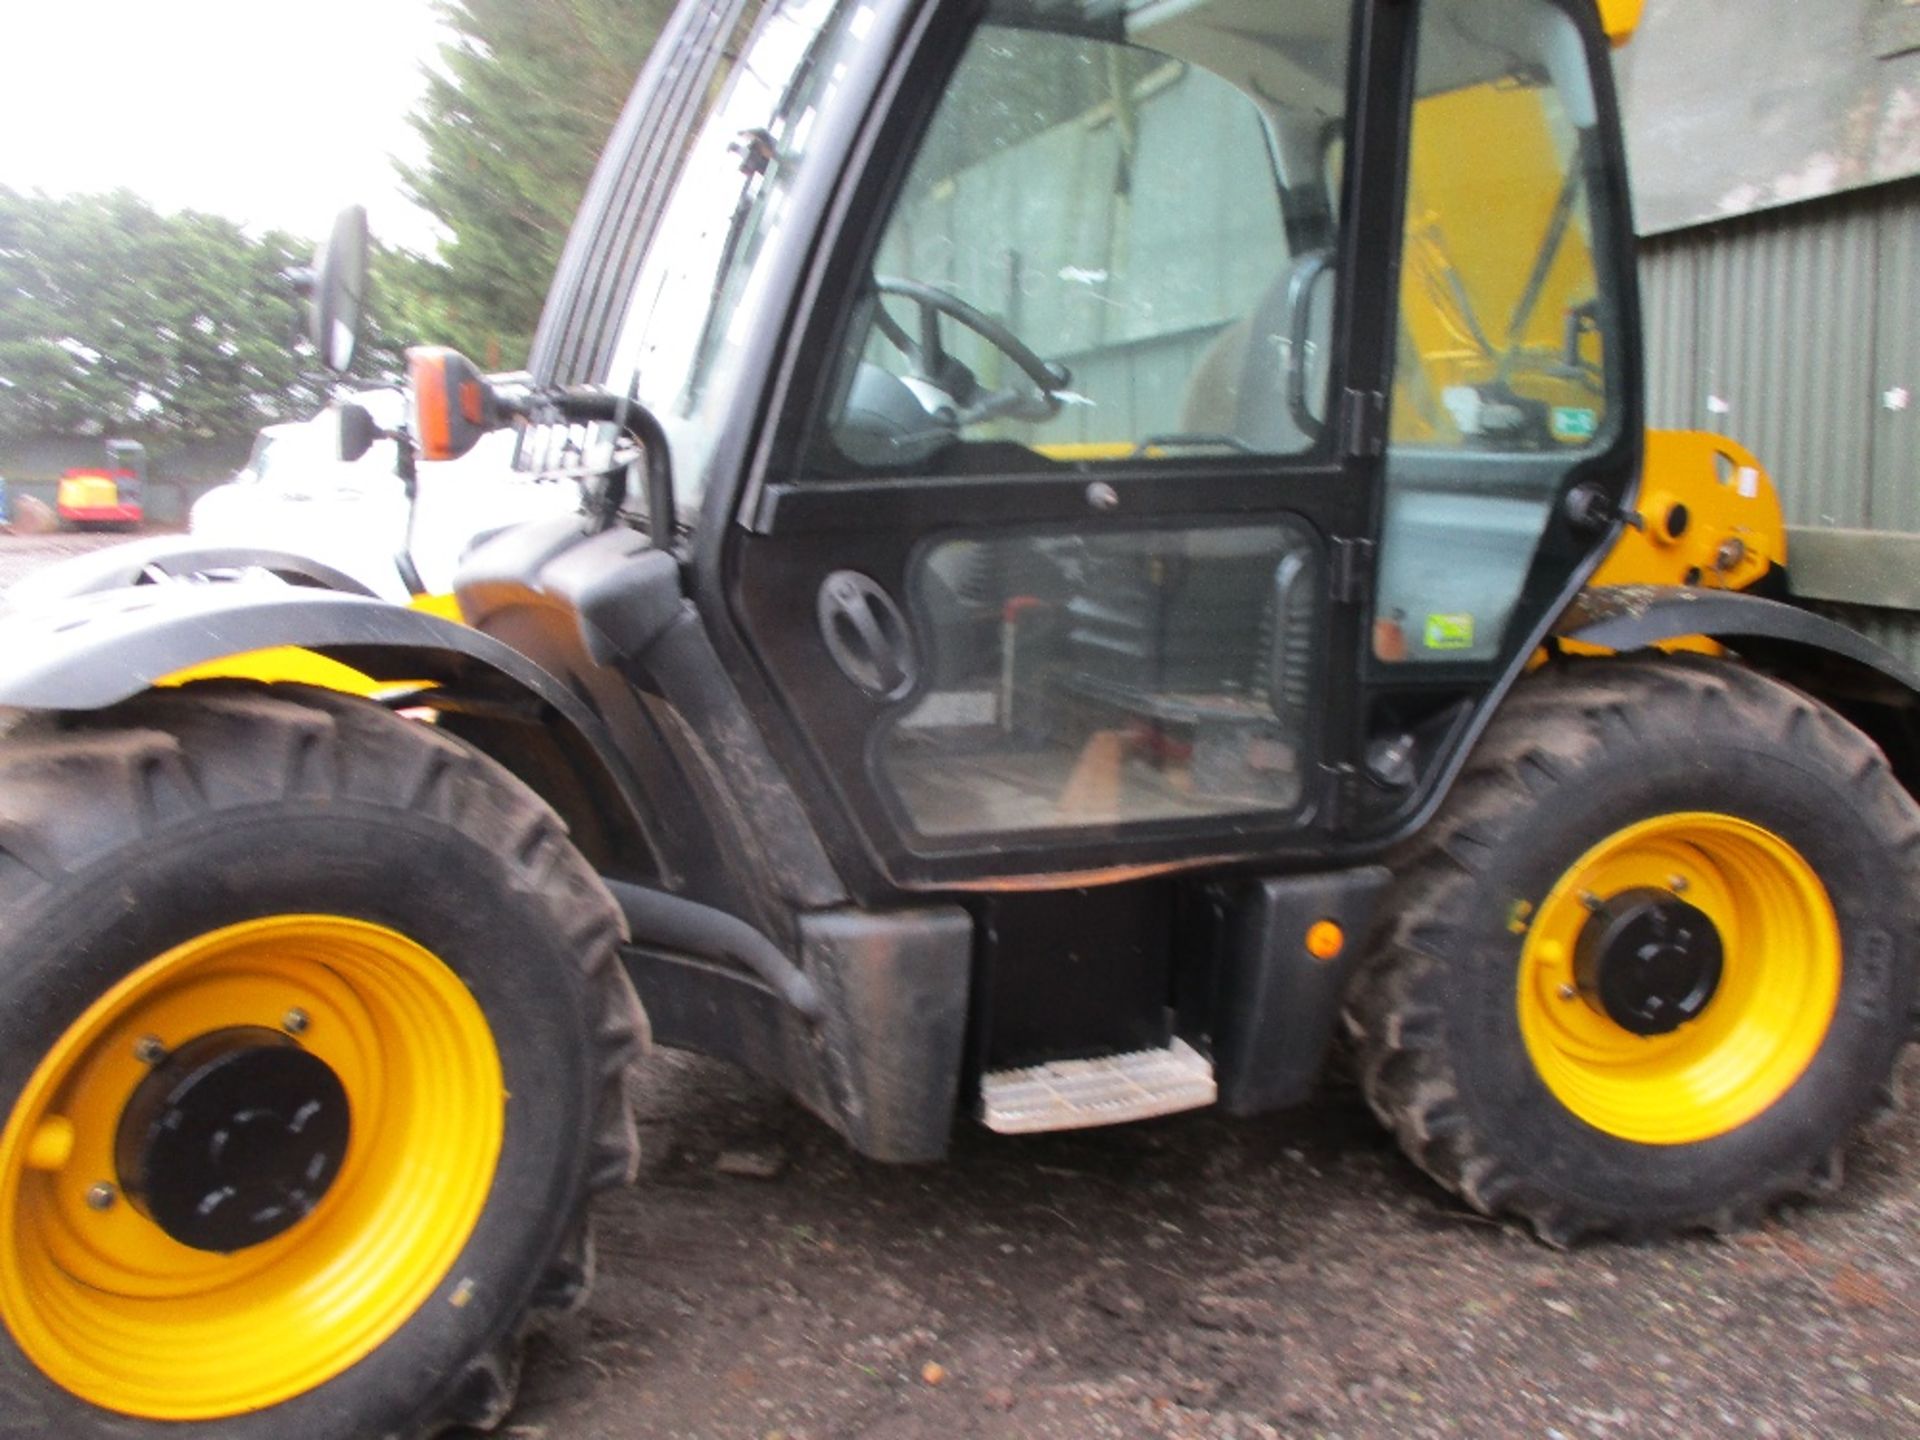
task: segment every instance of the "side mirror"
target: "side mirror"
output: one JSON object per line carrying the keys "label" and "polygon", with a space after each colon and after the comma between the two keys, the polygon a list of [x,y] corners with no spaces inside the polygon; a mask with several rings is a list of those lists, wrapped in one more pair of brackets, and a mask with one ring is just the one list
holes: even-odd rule
{"label": "side mirror", "polygon": [[364,457],[381,434],[380,428],[366,407],[353,403],[344,403],[337,408],[339,458],[344,462],[351,463]]}
{"label": "side mirror", "polygon": [[310,303],[308,334],[326,368],[344,374],[351,366],[358,348],[368,286],[370,243],[366,211],[362,206],[352,206],[339,212],[329,236],[316,253],[313,271],[313,290]]}
{"label": "side mirror", "polygon": [[414,438],[420,458],[431,462],[455,459],[467,454],[485,434],[503,422],[500,404],[490,382],[469,359],[453,350],[439,347],[413,347],[406,352]]}

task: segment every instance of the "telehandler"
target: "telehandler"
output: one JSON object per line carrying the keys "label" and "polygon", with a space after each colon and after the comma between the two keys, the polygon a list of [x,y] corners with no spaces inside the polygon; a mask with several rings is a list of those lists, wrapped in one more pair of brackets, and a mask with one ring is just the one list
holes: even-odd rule
{"label": "telehandler", "polygon": [[[622,1079],[649,1039],[725,1057],[785,1087],[870,1158],[935,1161],[960,1113],[1006,1133],[1114,1123],[1211,1105],[1249,1115],[1305,1100],[1341,1028],[1366,1097],[1418,1165],[1475,1209],[1524,1221],[1549,1243],[1733,1227],[1837,1184],[1849,1132],[1881,1104],[1915,1022],[1920,676],[1792,597],[1777,498],[1752,456],[1716,437],[1645,434],[1632,221],[1608,51],[1634,28],[1637,0],[686,0],[639,79],[567,247],[526,376],[488,377],[448,351],[413,352],[407,449],[432,462],[515,424],[525,454],[578,472],[583,509],[490,538],[460,568],[457,620],[380,601],[295,556],[248,558],[284,583],[120,583],[222,568],[204,556],[13,604],[0,637],[0,1432],[65,1437],[357,1440],[498,1423],[511,1403],[523,1328],[586,1293],[591,1196],[633,1174],[636,1138]],[[364,223],[347,219],[319,267],[315,334],[344,367],[364,286]]]}

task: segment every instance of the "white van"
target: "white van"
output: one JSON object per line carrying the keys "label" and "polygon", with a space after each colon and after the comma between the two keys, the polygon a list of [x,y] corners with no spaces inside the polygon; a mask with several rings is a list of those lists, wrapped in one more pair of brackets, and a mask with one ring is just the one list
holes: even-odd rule
{"label": "white van", "polygon": [[[352,576],[383,597],[405,602],[410,593],[398,556],[406,537],[407,504],[395,466],[395,442],[381,439],[356,462],[339,460],[336,416],[327,412],[309,421],[270,425],[260,430],[247,464],[227,483],[208,492],[193,505],[188,526],[193,537],[212,543],[281,549],[321,561]],[[473,451],[456,461],[419,465],[419,501],[410,554],[427,593],[448,591],[458,560],[477,539],[521,521],[573,512],[580,506],[579,488],[570,480],[542,480],[512,468],[516,434],[504,430],[485,437]],[[396,391],[384,390],[353,396],[385,428],[399,421],[401,402]]]}

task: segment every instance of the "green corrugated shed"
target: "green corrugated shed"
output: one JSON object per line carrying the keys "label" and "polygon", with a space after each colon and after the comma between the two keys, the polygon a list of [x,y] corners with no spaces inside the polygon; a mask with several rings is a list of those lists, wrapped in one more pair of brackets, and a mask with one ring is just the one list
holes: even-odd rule
{"label": "green corrugated shed", "polygon": [[1920,610],[1906,572],[1920,566],[1920,5],[1911,0],[1753,0],[1738,6],[1701,5],[1695,0],[1651,0],[1642,32],[1620,58],[1640,227],[1651,423],[1729,433],[1753,449],[1776,476],[1805,564],[1794,567],[1821,598],[1878,605],[1840,604],[1834,612],[1920,665]]}

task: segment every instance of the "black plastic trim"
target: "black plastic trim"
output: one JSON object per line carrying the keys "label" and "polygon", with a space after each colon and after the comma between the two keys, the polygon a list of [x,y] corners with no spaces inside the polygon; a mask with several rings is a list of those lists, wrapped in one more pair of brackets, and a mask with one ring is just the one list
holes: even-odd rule
{"label": "black plastic trim", "polygon": [[799,924],[803,971],[819,988],[823,1008],[819,1024],[809,1022],[760,976],[664,946],[643,935],[621,951],[660,1043],[724,1058],[789,1091],[870,1159],[899,1163],[934,1161],[945,1154],[958,1101],[972,973],[973,920],[957,906],[932,906],[884,913],[837,910],[805,915]]}
{"label": "black plastic trim", "polygon": [[[1212,1041],[1221,1108],[1232,1114],[1249,1115],[1298,1103],[1308,1098],[1321,1074],[1334,1037],[1349,979],[1362,956],[1379,901],[1394,875],[1378,866],[1282,878],[1267,878],[1218,888],[1226,921]],[[1347,937],[1339,954],[1323,960],[1308,953],[1305,942],[1310,927],[1324,920],[1337,924]]]}
{"label": "black plastic trim", "polygon": [[661,891],[601,877],[626,917],[632,936],[646,944],[707,959],[736,962],[760,980],[791,1009],[808,1020],[818,1022],[824,1013],[824,1002],[817,986],[777,945],[745,921],[717,909]]}
{"label": "black plastic trim", "polygon": [[470,627],[376,599],[311,589],[234,584],[131,587],[0,614],[0,707],[55,711],[100,709],[131,698],[178,671],[251,652],[288,645],[326,656],[379,681],[438,685],[424,702],[455,712],[504,713],[534,724],[562,726],[576,734],[617,794],[625,825],[651,845],[641,788],[613,736],[596,712],[557,679],[519,651]]}
{"label": "black plastic trim", "polygon": [[640,534],[623,528],[584,534],[577,519],[523,524],[471,553],[455,586],[468,622],[532,657],[594,709],[643,783],[670,873],[639,878],[738,913],[785,944],[792,939],[792,909],[822,908],[843,902],[847,895],[779,766],[773,761],[713,651],[702,619],[684,595],[682,567]]}
{"label": "black plastic trim", "polygon": [[368,597],[376,595],[372,589],[349,574],[309,557],[269,547],[214,545],[188,537],[162,537],[131,542],[66,560],[16,584],[7,594],[8,607],[15,608],[139,585],[156,577],[182,579],[193,576],[263,570],[296,585]]}
{"label": "black plastic trim", "polygon": [[1586,590],[1559,620],[1554,631],[1560,639],[1617,651],[1631,651],[1686,637],[1701,636],[1723,642],[1737,654],[1767,661],[1774,646],[1824,653],[1861,665],[1920,697],[1920,675],[1890,652],[1838,622],[1791,604],[1743,593],[1656,586],[1616,586]]}
{"label": "black plastic trim", "polygon": [[551,705],[577,723],[592,724],[592,716],[550,676],[510,647],[451,621],[376,599],[308,588],[233,585],[127,587],[49,605],[15,608],[0,616],[0,705],[31,709],[99,709],[129,698],[176,671],[253,651],[291,645],[334,658],[378,680],[428,680],[458,685],[491,671]]}

